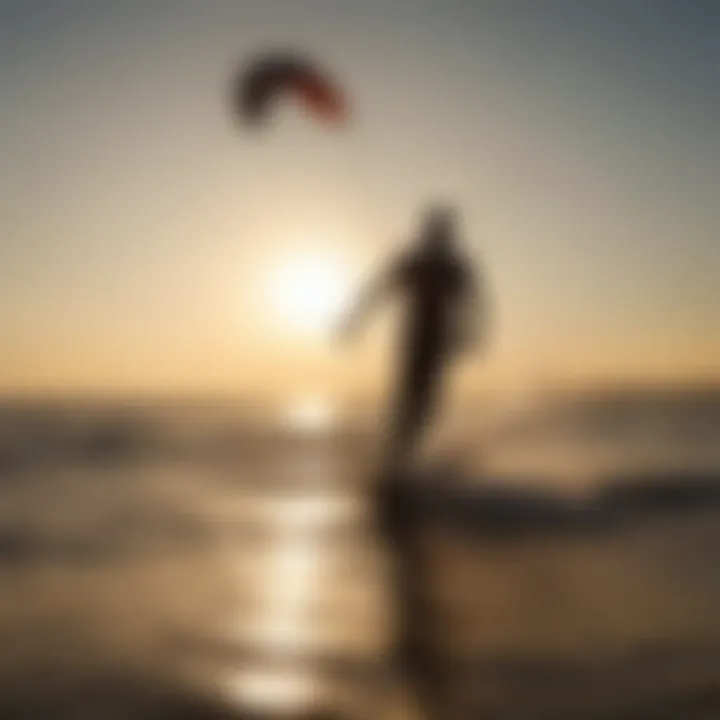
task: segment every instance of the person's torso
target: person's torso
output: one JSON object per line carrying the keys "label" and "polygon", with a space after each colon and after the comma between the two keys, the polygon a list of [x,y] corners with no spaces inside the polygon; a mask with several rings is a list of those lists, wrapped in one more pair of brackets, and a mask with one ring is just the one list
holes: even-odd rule
{"label": "person's torso", "polygon": [[406,329],[409,334],[408,341],[415,343],[441,343],[445,340],[460,301],[464,292],[467,279],[466,269],[458,258],[449,253],[435,255],[419,253],[405,259],[400,268],[400,285],[404,296]]}

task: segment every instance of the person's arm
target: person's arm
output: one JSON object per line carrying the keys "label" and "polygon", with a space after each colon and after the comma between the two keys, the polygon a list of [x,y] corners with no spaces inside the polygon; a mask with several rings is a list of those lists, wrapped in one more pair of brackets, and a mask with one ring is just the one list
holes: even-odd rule
{"label": "person's arm", "polygon": [[394,262],[374,276],[370,280],[361,290],[354,304],[341,321],[339,328],[340,336],[347,337],[354,335],[365,320],[388,295],[395,289],[400,271],[398,262]]}

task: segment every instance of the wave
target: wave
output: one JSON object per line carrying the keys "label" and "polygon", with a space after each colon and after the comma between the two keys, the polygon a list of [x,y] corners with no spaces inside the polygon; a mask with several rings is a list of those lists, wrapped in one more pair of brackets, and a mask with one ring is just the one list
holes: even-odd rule
{"label": "wave", "polygon": [[720,471],[711,470],[705,473],[696,471],[646,474],[631,474],[612,478],[593,492],[579,498],[571,498],[561,493],[529,487],[507,486],[499,479],[495,484],[485,478],[480,485],[458,487],[442,482],[441,477],[407,478],[399,482],[395,502],[417,524],[432,522],[478,534],[505,532],[523,533],[532,532],[550,533],[610,530],[645,519],[680,518],[690,515],[717,512],[720,508]]}

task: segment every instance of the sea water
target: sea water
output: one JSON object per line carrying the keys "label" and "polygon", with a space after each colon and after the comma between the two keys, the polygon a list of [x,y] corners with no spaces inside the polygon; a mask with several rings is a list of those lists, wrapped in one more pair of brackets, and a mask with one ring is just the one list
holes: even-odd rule
{"label": "sea water", "polygon": [[[331,710],[343,717],[383,717],[397,672],[391,656],[395,612],[387,548],[376,534],[366,486],[374,438],[360,434],[307,435],[280,431],[224,409],[6,402],[0,414],[0,717],[17,718],[295,717],[311,710]],[[474,455],[471,442],[452,460],[418,469],[409,498],[428,608],[425,640],[439,667],[433,691],[450,718],[715,717],[720,707],[720,506],[718,502],[720,398],[704,395],[553,406],[502,429]]]}

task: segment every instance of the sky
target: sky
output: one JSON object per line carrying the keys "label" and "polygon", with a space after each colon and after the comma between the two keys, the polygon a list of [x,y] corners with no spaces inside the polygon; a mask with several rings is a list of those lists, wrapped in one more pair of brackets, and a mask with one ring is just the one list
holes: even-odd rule
{"label": "sky", "polygon": [[[474,387],[568,378],[583,382],[720,380],[720,5],[712,0],[492,0],[204,0],[0,0],[0,393],[99,392],[337,393],[373,389],[389,366],[390,325],[381,323],[355,349],[337,350],[328,339],[328,325],[365,274],[411,235],[426,202],[445,199],[459,208],[466,245],[485,267],[493,301],[492,343],[486,355],[466,364],[464,378]],[[228,111],[228,84],[242,60],[274,47],[298,48],[315,56],[343,83],[354,105],[352,124],[341,132],[330,131],[286,103],[262,135],[241,132]],[[297,320],[307,287],[320,287],[312,327]]]}

